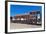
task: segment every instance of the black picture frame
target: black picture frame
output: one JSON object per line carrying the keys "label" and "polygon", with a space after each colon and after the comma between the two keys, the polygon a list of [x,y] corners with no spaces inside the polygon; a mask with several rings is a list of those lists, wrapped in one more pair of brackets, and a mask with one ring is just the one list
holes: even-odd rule
{"label": "black picture frame", "polygon": [[[32,32],[40,32],[45,31],[45,3],[39,2],[33,2],[21,1],[5,1],[5,33],[21,33]],[[8,24],[7,18],[8,20],[7,16],[8,18],[7,14],[8,15],[7,11],[9,10],[7,10],[8,6],[7,8],[8,2],[16,2],[27,3],[35,3],[40,4],[44,4],[44,30],[32,31],[28,31],[16,32],[8,32],[8,28],[7,25],[8,25],[7,22]]]}

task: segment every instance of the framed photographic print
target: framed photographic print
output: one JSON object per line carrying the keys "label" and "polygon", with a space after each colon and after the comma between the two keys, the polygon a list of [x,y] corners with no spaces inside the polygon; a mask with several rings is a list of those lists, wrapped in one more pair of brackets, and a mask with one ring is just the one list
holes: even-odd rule
{"label": "framed photographic print", "polygon": [[5,30],[6,34],[8,32],[13,32],[17,33],[20,32],[18,33],[27,32],[36,32],[45,31],[45,16],[44,18],[45,14],[45,3],[37,2],[29,2],[17,1],[6,1],[5,4]]}

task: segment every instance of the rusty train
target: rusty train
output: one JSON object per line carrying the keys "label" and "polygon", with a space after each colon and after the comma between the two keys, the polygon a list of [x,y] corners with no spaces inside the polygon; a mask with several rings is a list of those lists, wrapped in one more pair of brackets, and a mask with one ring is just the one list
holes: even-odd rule
{"label": "rusty train", "polygon": [[28,24],[38,25],[42,25],[42,24],[41,20],[42,22],[41,16],[41,12],[39,11],[31,11],[33,12],[29,12],[29,14],[20,14],[13,17],[10,17],[11,22],[15,23],[19,23]]}

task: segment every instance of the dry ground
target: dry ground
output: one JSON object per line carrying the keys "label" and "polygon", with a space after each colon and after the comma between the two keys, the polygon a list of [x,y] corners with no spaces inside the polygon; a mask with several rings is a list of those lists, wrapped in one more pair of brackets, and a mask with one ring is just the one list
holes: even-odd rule
{"label": "dry ground", "polygon": [[13,29],[18,29],[29,28],[40,28],[42,26],[36,25],[31,25],[27,24],[15,23],[10,23],[10,28]]}

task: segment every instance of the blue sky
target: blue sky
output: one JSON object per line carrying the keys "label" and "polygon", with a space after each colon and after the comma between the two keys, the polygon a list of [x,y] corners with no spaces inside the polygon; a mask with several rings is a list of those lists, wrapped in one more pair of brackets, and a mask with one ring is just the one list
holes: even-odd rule
{"label": "blue sky", "polygon": [[33,6],[21,5],[10,5],[10,16],[14,16],[18,14],[24,14],[26,12],[37,11],[41,11],[42,7],[40,6]]}

